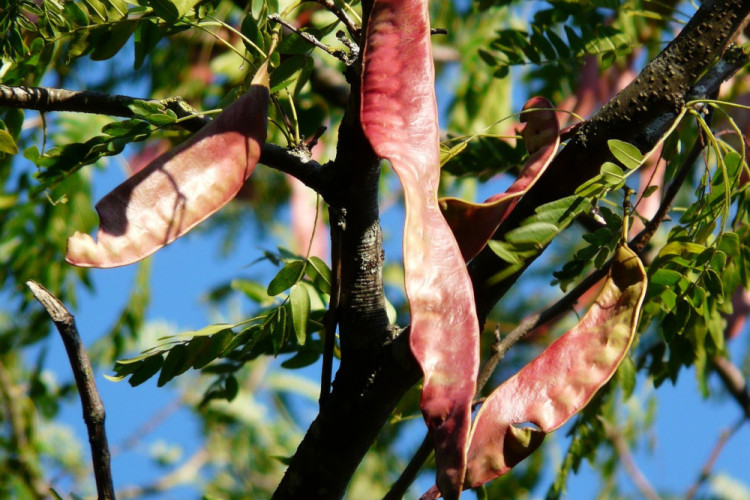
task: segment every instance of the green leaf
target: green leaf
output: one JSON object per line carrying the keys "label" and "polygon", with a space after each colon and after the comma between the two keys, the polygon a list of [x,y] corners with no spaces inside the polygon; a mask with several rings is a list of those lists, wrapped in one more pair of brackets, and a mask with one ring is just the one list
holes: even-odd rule
{"label": "green leaf", "polygon": [[217,333],[211,337],[210,342],[206,348],[196,356],[196,358],[192,365],[196,369],[202,368],[219,357],[230,344],[233,340],[235,336],[231,330],[224,330]]}
{"label": "green leaf", "polygon": [[18,148],[13,138],[7,131],[0,129],[0,153],[7,153],[13,155],[18,154]]}
{"label": "green leaf", "polygon": [[143,64],[147,55],[150,55],[151,52],[164,35],[164,30],[158,24],[157,19],[141,19],[134,34],[135,54],[133,66],[133,70],[138,70]]}
{"label": "green leaf", "polygon": [[643,158],[638,148],[628,143],[614,139],[610,139],[608,142],[608,147],[617,160],[618,160],[628,169],[636,169],[641,165]]}
{"label": "green leaf", "polygon": [[293,356],[281,363],[281,366],[286,369],[300,369],[315,363],[320,357],[320,352],[315,349],[304,348],[306,349],[301,349]]}
{"label": "green leaf", "polygon": [[561,59],[562,58],[569,58],[571,54],[568,46],[557,33],[550,29],[545,32],[545,35],[554,46]]}
{"label": "green leaf", "polygon": [[559,230],[557,226],[553,224],[545,222],[533,222],[533,223],[519,227],[508,232],[505,237],[508,242],[515,244],[531,243],[537,245],[543,245],[551,240],[554,236],[558,234]]}
{"label": "green leaf", "polygon": [[718,303],[723,303],[724,299],[724,290],[722,281],[718,274],[712,269],[708,269],[703,276],[703,281],[708,292]]}
{"label": "green leaf", "polygon": [[75,23],[78,26],[87,26],[89,22],[88,18],[81,8],[78,3],[74,2],[65,2],[64,9],[68,19]]}
{"label": "green leaf", "polygon": [[224,384],[224,389],[225,391],[224,396],[228,401],[232,401],[236,396],[238,394],[239,386],[238,382],[235,376],[230,373],[226,378]]}
{"label": "green leaf", "polygon": [[505,242],[494,240],[490,240],[488,243],[489,248],[499,257],[506,262],[513,264],[521,264],[521,260],[519,260],[515,253],[510,250]]}
{"label": "green leaf", "polygon": [[269,296],[275,296],[290,288],[291,287],[300,280],[303,270],[304,272],[305,265],[304,261],[298,260],[287,263],[271,281],[266,289]]}
{"label": "green leaf", "polygon": [[132,136],[136,134],[148,132],[150,128],[147,123],[139,119],[125,119],[127,120],[118,121],[107,124],[102,127],[102,132],[114,137],[121,137]]}
{"label": "green leaf", "polygon": [[243,279],[234,279],[231,283],[231,289],[239,291],[246,295],[249,299],[262,305],[272,303],[272,299],[267,292],[267,286],[251,280]]}
{"label": "green leaf", "polygon": [[126,19],[118,22],[110,26],[98,40],[90,57],[95,61],[100,61],[109,59],[119,52],[136,29],[137,25],[136,21]]}
{"label": "green leaf", "polygon": [[258,55],[257,53],[257,49],[263,50],[264,46],[264,40],[256,20],[250,12],[244,18],[241,27],[241,32],[255,47],[243,40],[247,51],[254,56]]}
{"label": "green leaf", "polygon": [[673,255],[700,254],[706,250],[705,246],[687,241],[672,241],[663,247],[660,251],[658,255],[659,258],[669,255]]}
{"label": "green leaf", "polygon": [[643,191],[642,198],[647,198],[650,196],[659,189],[659,186],[655,185],[650,185]]}
{"label": "green leaf", "polygon": [[235,325],[219,323],[220,324],[215,324],[209,325],[197,331],[187,331],[173,337],[168,337],[170,338],[191,339],[195,337],[210,336],[227,331],[231,332],[231,330]]}
{"label": "green leaf", "polygon": [[315,256],[313,256],[308,259],[308,266],[305,267],[306,273],[320,291],[330,295],[331,291],[331,271],[323,260]]}
{"label": "green leaf", "polygon": [[177,344],[168,353],[162,366],[160,375],[156,385],[160,388],[177,375],[186,371],[189,365],[185,366],[185,362],[187,357],[188,351],[187,347],[183,344]]}
{"label": "green leaf", "polygon": [[275,356],[279,353],[286,340],[287,314],[287,309],[284,307],[280,307],[276,310],[271,327],[272,342]]}
{"label": "green leaf", "polygon": [[623,181],[625,178],[623,170],[618,166],[611,162],[606,162],[601,166],[600,173],[605,182],[615,185]]}
{"label": "green leaf", "polygon": [[157,15],[168,22],[175,22],[181,15],[176,4],[176,2],[168,0],[149,0],[149,3]]}
{"label": "green leaf", "polygon": [[291,84],[294,80],[298,72],[302,70],[306,62],[309,57],[303,54],[297,54],[287,58],[271,73],[270,78],[271,92],[275,93]]}
{"label": "green leaf", "polygon": [[291,288],[290,295],[290,299],[293,325],[297,340],[299,345],[305,345],[307,334],[307,327],[310,311],[310,299],[309,294],[305,286],[301,283],[297,283]]}
{"label": "green leaf", "polygon": [[128,108],[137,116],[144,117],[156,114],[160,114],[164,112],[165,106],[157,101],[150,101],[137,99],[127,105]]}
{"label": "green leaf", "polygon": [[139,385],[146,381],[157,373],[161,369],[164,360],[162,354],[147,357],[140,366],[129,379],[129,384],[134,387]]}
{"label": "green leaf", "polygon": [[616,374],[618,381],[623,393],[623,400],[628,400],[633,393],[636,383],[636,368],[635,364],[630,356],[626,356],[621,363]]}
{"label": "green leaf", "polygon": [[672,287],[678,284],[682,278],[682,274],[676,271],[662,268],[657,270],[650,276],[649,281],[652,285],[658,285]]}

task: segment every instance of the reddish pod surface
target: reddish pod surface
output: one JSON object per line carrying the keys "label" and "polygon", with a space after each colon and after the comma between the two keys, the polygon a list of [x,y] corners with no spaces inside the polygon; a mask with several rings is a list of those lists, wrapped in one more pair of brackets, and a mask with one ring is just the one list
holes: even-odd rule
{"label": "reddish pod surface", "polygon": [[96,243],[90,235],[77,232],[69,238],[66,260],[76,266],[106,268],[126,265],[139,261],[180,237],[228,203],[237,193],[256,166],[266,137],[269,94],[267,71],[263,66],[247,93],[229,106],[215,119],[185,142],[159,157],[106,195],[96,206],[101,221]]}
{"label": "reddish pod surface", "polygon": [[363,60],[361,119],[363,129],[377,155],[390,161],[402,184],[405,195],[406,216],[403,245],[406,289],[411,312],[410,346],[424,373],[421,408],[435,445],[439,487],[445,498],[458,498],[464,476],[471,403],[478,369],[478,327],[471,283],[457,243],[438,206],[437,195],[440,174],[438,121],[434,89],[434,70],[431,50],[427,0],[375,0],[369,21]]}
{"label": "reddish pod surface", "polygon": [[509,215],[520,199],[534,184],[551,162],[560,144],[560,138],[558,121],[551,102],[541,97],[534,97],[525,104],[520,120],[527,124],[521,133],[530,156],[516,181],[503,193],[494,195],[483,203],[477,204],[454,198],[444,198],[440,200],[440,207],[458,242],[464,259],[468,261],[482,250],[505,218]]}
{"label": "reddish pod surface", "polygon": [[[633,340],[647,286],[646,273],[637,255],[624,244],[618,247],[613,264],[604,285],[592,306],[574,328],[552,344],[539,356],[500,386],[487,398],[476,417],[471,437],[465,487],[475,487],[507,472],[537,448],[546,434],[560,427],[588,403],[600,388],[610,379],[625,356]],[[528,423],[533,424],[536,428],[520,426]]]}

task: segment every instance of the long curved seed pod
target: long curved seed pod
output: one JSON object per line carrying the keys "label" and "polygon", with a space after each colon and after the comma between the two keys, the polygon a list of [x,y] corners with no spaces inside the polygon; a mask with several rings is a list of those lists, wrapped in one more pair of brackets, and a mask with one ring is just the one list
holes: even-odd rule
{"label": "long curved seed pod", "polygon": [[139,261],[180,237],[228,203],[237,193],[256,166],[266,138],[269,94],[267,67],[263,65],[256,75],[249,90],[229,106],[216,118],[185,142],[159,157],[106,195],[95,207],[101,220],[96,243],[90,235],[77,232],[68,239],[66,260],[76,266],[106,268],[126,265]]}
{"label": "long curved seed pod", "polygon": [[440,174],[438,125],[427,0],[375,0],[369,21],[363,60],[361,121],[364,132],[378,156],[388,159],[401,181],[405,195],[406,216],[403,245],[406,290],[411,310],[411,348],[424,373],[421,408],[435,445],[437,468],[437,483],[445,498],[458,498],[464,478],[471,403],[478,369],[478,325],[471,283],[457,243],[438,206],[437,195]]}
{"label": "long curved seed pod", "polygon": [[523,108],[524,112],[521,116],[521,121],[526,123],[522,135],[530,156],[516,181],[503,193],[492,196],[483,203],[477,204],[454,198],[441,198],[440,207],[458,242],[464,259],[468,261],[481,251],[505,218],[509,215],[522,195],[526,193],[543,173],[554,157],[560,144],[559,124],[551,102],[543,97],[534,97],[528,101]]}
{"label": "long curved seed pod", "polygon": [[[607,278],[595,302],[575,327],[552,344],[538,357],[501,385],[487,398],[476,417],[471,436],[465,487],[475,487],[507,472],[537,448],[546,434],[560,427],[588,403],[600,388],[610,379],[625,356],[633,340],[647,286],[646,274],[638,255],[622,243],[618,248]],[[534,424],[538,429],[519,426],[526,423]]]}

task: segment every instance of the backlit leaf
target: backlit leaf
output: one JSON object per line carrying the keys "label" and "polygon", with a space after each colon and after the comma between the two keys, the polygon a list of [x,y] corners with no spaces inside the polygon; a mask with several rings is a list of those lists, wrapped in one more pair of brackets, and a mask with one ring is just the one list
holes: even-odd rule
{"label": "backlit leaf", "polygon": [[615,157],[618,160],[628,169],[636,169],[641,165],[643,158],[638,148],[628,143],[614,139],[610,139],[608,142],[609,149]]}
{"label": "backlit leaf", "polygon": [[310,311],[310,298],[306,287],[302,283],[297,283],[291,288],[290,295],[290,300],[292,315],[293,326],[297,339],[298,345],[305,345],[307,334],[307,327]]}
{"label": "backlit leaf", "polygon": [[268,296],[275,296],[290,288],[299,281],[305,267],[305,263],[299,260],[295,260],[286,264],[269,283],[267,290]]}

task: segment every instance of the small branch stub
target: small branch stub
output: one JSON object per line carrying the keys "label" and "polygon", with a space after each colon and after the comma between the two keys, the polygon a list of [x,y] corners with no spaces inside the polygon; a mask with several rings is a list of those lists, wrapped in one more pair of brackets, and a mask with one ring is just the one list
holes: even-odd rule
{"label": "small branch stub", "polygon": [[94,380],[93,371],[88,357],[77,330],[74,317],[66,308],[63,303],[41,285],[29,279],[26,283],[32,293],[45,309],[55,324],[65,346],[70,361],[83,409],[83,417],[86,424],[91,450],[98,496],[99,500],[115,500],[115,495],[110,466],[110,455],[104,423],[105,419],[105,411]]}

